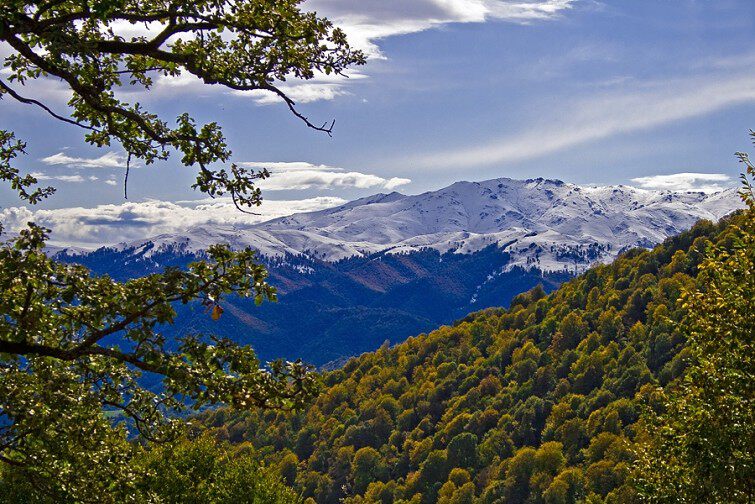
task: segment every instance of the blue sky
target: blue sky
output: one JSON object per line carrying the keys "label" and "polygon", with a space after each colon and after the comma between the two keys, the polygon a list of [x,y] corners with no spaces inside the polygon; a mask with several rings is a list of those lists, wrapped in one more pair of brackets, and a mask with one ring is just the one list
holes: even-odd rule
{"label": "blue sky", "polygon": [[[238,95],[183,79],[159,83],[153,95],[135,97],[147,107],[170,118],[188,110],[200,120],[221,122],[237,161],[272,166],[278,174],[264,187],[271,215],[337,203],[342,200],[393,190],[412,194],[439,188],[458,180],[545,177],[586,184],[624,184],[675,189],[723,187],[735,183],[740,168],[732,153],[749,148],[748,128],[755,127],[755,3],[751,0],[694,1],[500,0],[312,0],[304,4],[343,25],[355,43],[370,54],[368,65],[356,69],[349,80],[318,79],[309,83],[289,83],[289,91],[310,118],[321,120],[337,119],[333,139],[308,129],[265,95]],[[100,151],[85,145],[77,128],[51,122],[37,110],[4,99],[0,104],[3,125],[28,142],[29,156],[20,163],[27,170],[49,178],[59,192],[42,207],[56,227],[78,214],[107,214],[117,232],[100,227],[71,243],[116,239],[134,215],[139,219],[158,219],[163,227],[135,226],[124,238],[169,227],[175,205],[193,210],[204,203],[184,203],[203,196],[189,189],[195,174],[172,161],[131,171],[128,203],[122,197],[123,160],[117,145]],[[66,94],[55,82],[36,82],[28,88],[62,109]],[[0,193],[5,220],[19,222],[31,215],[20,207],[6,187]],[[158,218],[152,206],[166,210]]]}

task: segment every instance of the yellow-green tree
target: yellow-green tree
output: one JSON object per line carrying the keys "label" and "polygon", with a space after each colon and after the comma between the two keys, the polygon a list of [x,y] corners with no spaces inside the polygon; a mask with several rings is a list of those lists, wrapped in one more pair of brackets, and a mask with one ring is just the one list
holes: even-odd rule
{"label": "yellow-green tree", "polygon": [[[683,293],[683,306],[688,312],[685,328],[688,332],[691,364],[682,380],[668,391],[657,391],[656,410],[647,417],[648,442],[641,448],[636,479],[641,496],[648,502],[691,503],[752,502],[755,496],[755,200],[750,179],[744,174],[742,196],[748,207],[745,219],[737,226],[732,226],[726,240],[729,246],[711,246],[701,266],[696,289]],[[750,176],[755,176],[755,170],[746,155],[740,154]]]}

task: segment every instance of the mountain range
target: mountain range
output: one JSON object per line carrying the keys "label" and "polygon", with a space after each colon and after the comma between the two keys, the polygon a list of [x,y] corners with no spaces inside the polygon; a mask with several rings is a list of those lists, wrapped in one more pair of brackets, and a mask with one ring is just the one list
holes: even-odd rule
{"label": "mountain range", "polygon": [[741,206],[735,188],[714,193],[654,191],[625,186],[588,187],[543,178],[523,180],[503,178],[479,182],[459,182],[442,189],[417,195],[378,194],[321,211],[296,214],[256,224],[228,226],[197,226],[185,232],[151,237],[135,242],[106,246],[91,252],[64,250],[57,253],[58,258],[84,264],[97,273],[106,273],[123,280],[194,261],[212,243],[227,243],[236,249],[248,246],[257,249],[270,271],[270,282],[278,288],[280,302],[256,307],[248,300],[232,299],[225,304],[226,316],[214,323],[199,306],[182,307],[181,324],[165,331],[210,332],[252,344],[263,359],[300,357],[319,366],[377,348],[386,340],[393,344],[413,335],[450,322],[472,311],[492,306],[507,306],[514,296],[541,283],[547,292],[596,263],[608,263],[621,252],[634,247],[649,248],[689,228],[700,219],[715,221]]}

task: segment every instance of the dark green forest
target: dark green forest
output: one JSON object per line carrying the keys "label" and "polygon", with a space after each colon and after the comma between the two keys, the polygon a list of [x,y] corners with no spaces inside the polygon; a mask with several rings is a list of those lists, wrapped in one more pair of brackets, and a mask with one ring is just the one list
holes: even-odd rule
{"label": "dark green forest", "polygon": [[[701,266],[719,251],[741,250],[741,235],[753,234],[752,218],[741,214],[715,225],[705,221],[650,251],[635,249],[619,257],[613,264],[597,266],[547,297],[540,287],[515,297],[509,309],[487,309],[398,345],[352,359],[342,369],[324,375],[325,388],[312,407],[302,413],[254,412],[239,414],[223,409],[205,415],[202,421],[214,427],[217,438],[235,443],[252,442],[261,458],[311,502],[384,503],[499,503],[634,502],[640,500],[642,470],[638,447],[653,441],[643,417],[654,411],[661,415],[668,407],[660,391],[676,387],[694,356],[687,344],[688,311],[684,293],[706,288],[708,274],[700,276]],[[746,348],[752,373],[752,331]],[[744,414],[752,419],[752,392]],[[752,463],[752,451],[742,454]],[[744,494],[735,494],[732,501],[740,501]],[[682,501],[678,494],[668,502]]]}

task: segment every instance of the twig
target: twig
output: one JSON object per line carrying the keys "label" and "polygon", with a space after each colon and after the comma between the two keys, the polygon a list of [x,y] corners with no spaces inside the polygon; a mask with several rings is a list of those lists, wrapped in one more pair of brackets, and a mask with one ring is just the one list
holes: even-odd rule
{"label": "twig", "polygon": [[23,97],[1,80],[0,81],[0,87],[6,92],[18,101],[22,103],[36,105],[44,110],[53,117],[70,124],[75,125],[88,130],[94,131],[98,131],[96,128],[73,120],[62,116],[56,113],[44,104],[34,99]]}

